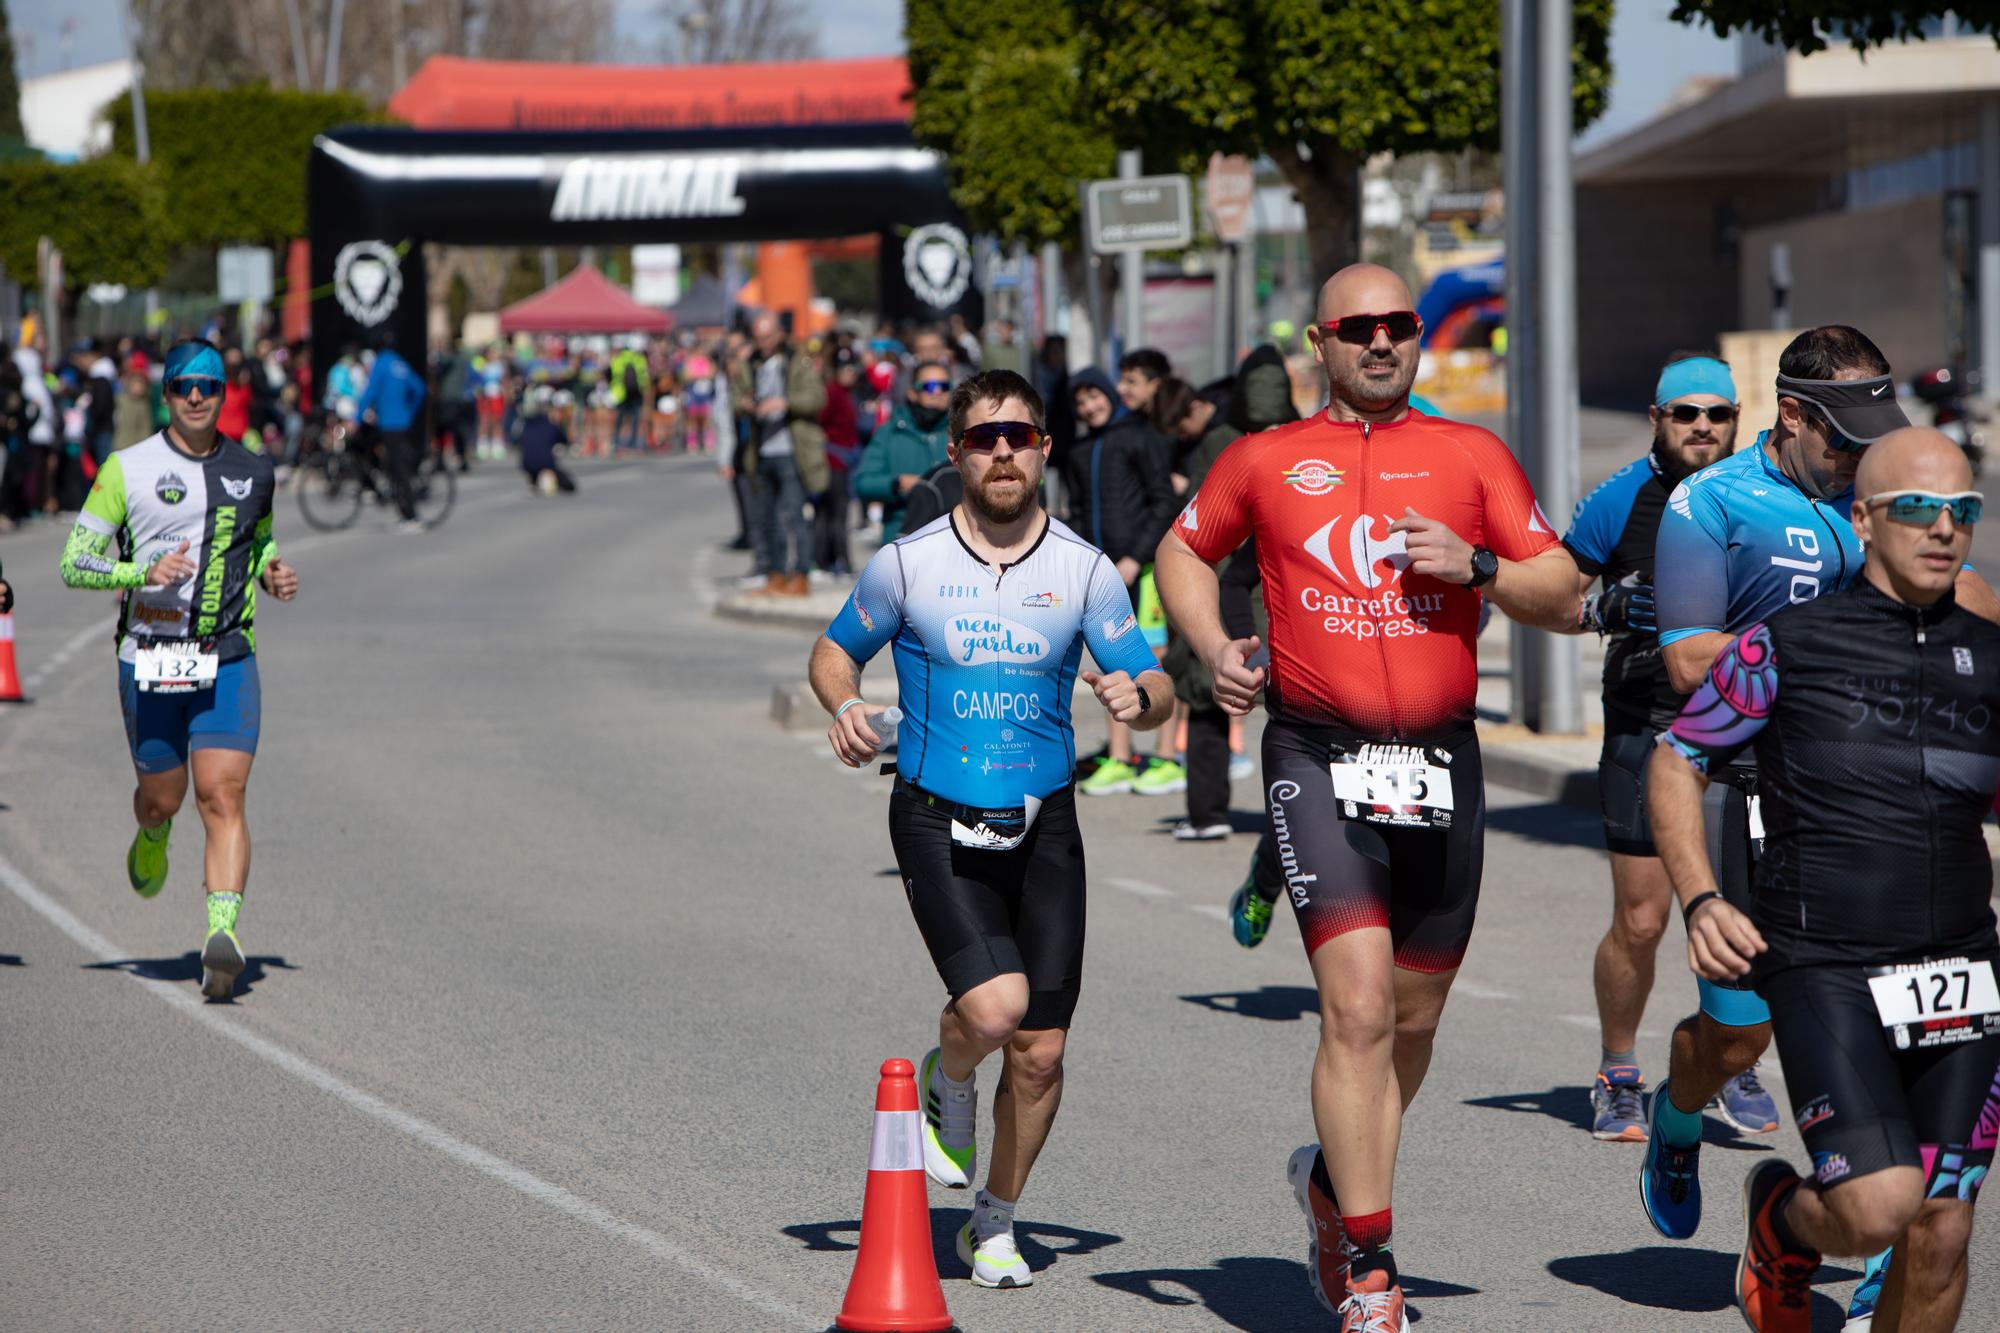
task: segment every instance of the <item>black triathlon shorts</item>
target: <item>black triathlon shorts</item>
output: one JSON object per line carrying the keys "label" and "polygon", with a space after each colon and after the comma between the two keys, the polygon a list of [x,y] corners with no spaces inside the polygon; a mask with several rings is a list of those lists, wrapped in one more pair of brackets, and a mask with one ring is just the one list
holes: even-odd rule
{"label": "black triathlon shorts", "polygon": [[1638,857],[1657,857],[1644,798],[1644,775],[1658,734],[1643,717],[1636,717],[1606,702],[1603,707],[1604,735],[1598,770],[1601,815],[1606,848],[1609,852]]}
{"label": "black triathlon shorts", "polygon": [[953,999],[1005,973],[1023,973],[1029,985],[1029,1007],[1020,1027],[1026,1030],[1068,1029],[1080,993],[1085,927],[1085,860],[1072,789],[1067,787],[1044,799],[1035,823],[1018,847],[1003,851],[978,849],[953,842],[949,809],[927,803],[899,780],[889,802],[889,832],[912,912],[939,974]]}
{"label": "black triathlon shorts", "polygon": [[1933,1047],[1899,1048],[1895,1033],[1882,1026],[1864,969],[1851,965],[1814,965],[1785,969],[1764,980],[1759,988],[1768,1003],[1789,1097],[1819,1184],[1832,1187],[1893,1166],[1915,1166],[1926,1173],[1926,1196],[1973,1200],[1993,1157],[1996,1131],[2000,1131],[2000,1033]]}
{"label": "black triathlon shorts", "polygon": [[1388,928],[1397,967],[1434,974],[1457,969],[1468,947],[1476,913],[1483,859],[1484,788],[1477,739],[1470,733],[1425,745],[1431,763],[1449,767],[1455,818],[1450,829],[1384,827],[1342,818],[1329,768],[1335,746],[1351,747],[1361,742],[1332,730],[1273,718],[1263,736],[1263,774],[1271,834],[1260,847],[1259,882],[1282,884],[1292,903],[1309,957],[1327,940],[1362,927]]}

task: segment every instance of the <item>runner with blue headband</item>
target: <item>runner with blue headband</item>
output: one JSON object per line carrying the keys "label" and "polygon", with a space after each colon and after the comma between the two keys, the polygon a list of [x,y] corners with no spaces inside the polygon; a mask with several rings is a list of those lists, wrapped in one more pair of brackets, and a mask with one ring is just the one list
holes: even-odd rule
{"label": "runner with blue headband", "polygon": [[1563,545],[1576,567],[1579,613],[1572,631],[1606,635],[1602,699],[1604,734],[1598,769],[1601,814],[1613,888],[1613,918],[1594,955],[1592,969],[1600,1032],[1600,1062],[1591,1083],[1592,1136],[1601,1141],[1637,1143],[1645,1141],[1644,1080],[1635,1041],[1654,980],[1656,955],[1667,926],[1673,890],[1654,846],[1644,798],[1644,769],[1658,735],[1676,717],[1682,700],[1667,675],[1657,633],[1654,590],[1656,537],[1671,493],[1687,477],[1731,454],[1737,433],[1737,390],[1728,364],[1710,355],[1681,351],[1670,358],[1659,374],[1648,413],[1652,447],[1588,494],[1578,506]]}
{"label": "runner with blue headband", "polygon": [[106,458],[66,544],[60,570],[68,587],[121,592],[117,642],[120,699],[137,782],[132,807],[139,826],[126,858],[130,885],[142,898],[154,898],[166,883],[171,826],[192,781],[204,824],[207,927],[202,953],[204,995],[226,1001],[247,963],[235,932],[247,879],[250,845],[243,798],[261,727],[261,686],[255,655],[258,588],[285,602],[296,595],[299,577],[278,554],[271,517],[276,488],[273,461],[217,431],[225,377],[222,357],[207,341],[187,340],[168,350],[163,378],[170,423],[165,430]]}

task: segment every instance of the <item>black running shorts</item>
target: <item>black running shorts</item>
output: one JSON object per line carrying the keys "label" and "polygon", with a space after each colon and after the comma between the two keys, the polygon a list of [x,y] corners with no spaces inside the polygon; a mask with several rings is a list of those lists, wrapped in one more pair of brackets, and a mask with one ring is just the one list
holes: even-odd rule
{"label": "black running shorts", "polygon": [[1008,851],[982,850],[954,843],[950,830],[953,816],[910,795],[899,781],[889,803],[889,832],[912,912],[946,988],[954,999],[1002,974],[1023,973],[1031,993],[1023,1030],[1068,1029],[1080,992],[1085,926],[1085,860],[1072,789],[1066,788],[1045,798],[1034,826],[1020,845]]}
{"label": "black running shorts", "polygon": [[1643,718],[1621,711],[1606,700],[1603,710],[1605,732],[1598,770],[1601,814],[1606,848],[1611,853],[1643,857],[1657,857],[1644,798],[1644,776],[1658,733]]}
{"label": "black running shorts", "polygon": [[1358,740],[1327,728],[1271,719],[1263,737],[1263,769],[1271,835],[1266,844],[1276,863],[1264,876],[1285,885],[1309,956],[1328,940],[1361,927],[1387,927],[1397,967],[1434,974],[1458,968],[1469,944],[1477,905],[1483,858],[1484,789],[1477,739],[1471,732],[1428,745],[1433,759],[1448,753],[1456,820],[1450,829],[1393,828],[1342,819],[1329,768],[1335,746],[1359,744]]}
{"label": "black running shorts", "polygon": [[1990,1035],[1930,1048],[1898,1049],[1893,1033],[1881,1024],[1864,969],[1849,965],[1817,965],[1784,969],[1759,985],[1768,1003],[1789,1099],[1820,1185],[1832,1186],[1895,1166],[1917,1166],[1926,1174],[1926,1197],[1973,1198],[1991,1162],[2000,1125],[2000,1036]]}

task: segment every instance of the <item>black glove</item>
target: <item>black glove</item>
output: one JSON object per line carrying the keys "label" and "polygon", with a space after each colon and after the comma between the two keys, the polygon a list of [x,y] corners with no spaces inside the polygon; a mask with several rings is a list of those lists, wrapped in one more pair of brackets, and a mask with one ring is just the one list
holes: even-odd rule
{"label": "black glove", "polygon": [[1584,601],[1580,617],[1581,628],[1602,634],[1637,633],[1650,635],[1657,633],[1657,625],[1653,584],[1639,580],[1637,574],[1631,574]]}

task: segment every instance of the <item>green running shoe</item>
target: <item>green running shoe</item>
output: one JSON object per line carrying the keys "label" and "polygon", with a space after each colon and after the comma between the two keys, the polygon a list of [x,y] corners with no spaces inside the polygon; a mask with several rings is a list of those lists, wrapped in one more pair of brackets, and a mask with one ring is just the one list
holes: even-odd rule
{"label": "green running shoe", "polygon": [[236,979],[246,967],[246,960],[233,929],[219,929],[209,935],[202,953],[203,974],[202,993],[210,999],[225,1000],[233,997]]}
{"label": "green running shoe", "polygon": [[1257,893],[1253,877],[1245,880],[1235,893],[1230,904],[1229,915],[1233,934],[1237,942],[1245,948],[1253,948],[1262,943],[1268,933],[1275,905]]}
{"label": "green running shoe", "polygon": [[143,898],[152,899],[161,891],[168,873],[168,848],[172,823],[170,818],[153,830],[139,829],[128,852],[128,876],[132,889]]}
{"label": "green running shoe", "polygon": [[1186,769],[1177,761],[1156,759],[1133,781],[1131,789],[1134,794],[1149,796],[1173,795],[1185,792],[1187,786]]}
{"label": "green running shoe", "polygon": [[208,933],[202,955],[203,974],[202,985],[203,994],[210,999],[227,1000],[233,997],[236,979],[245,969],[247,962],[233,929],[242,903],[241,894],[218,893],[207,895]]}
{"label": "green running shoe", "polygon": [[1113,758],[1106,758],[1089,777],[1077,784],[1077,790],[1086,796],[1099,796],[1131,793],[1137,772],[1130,763]]}

